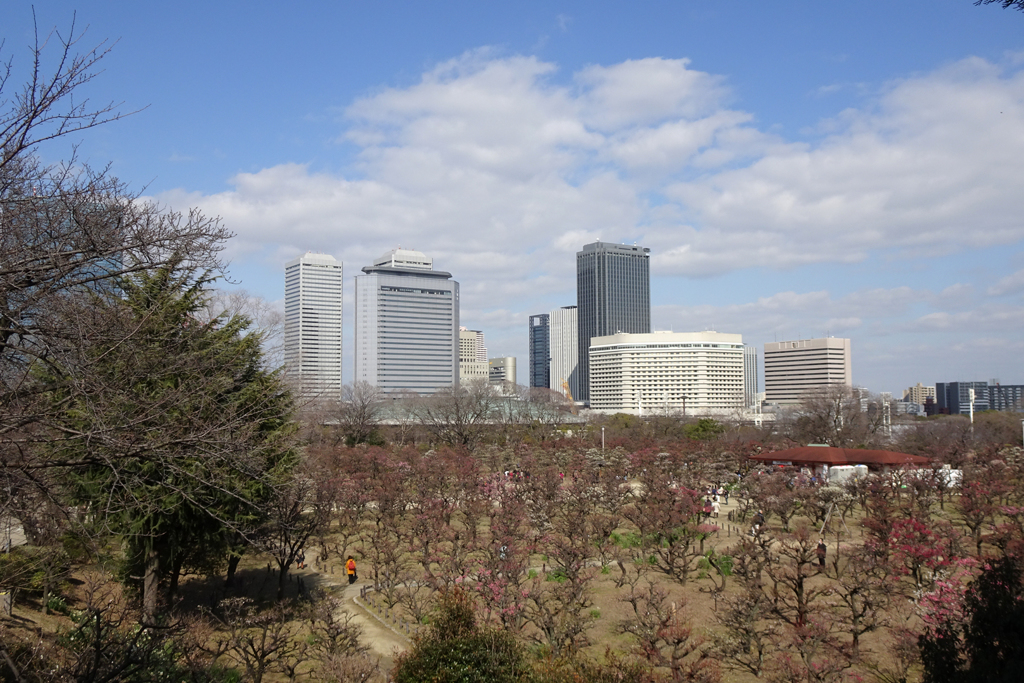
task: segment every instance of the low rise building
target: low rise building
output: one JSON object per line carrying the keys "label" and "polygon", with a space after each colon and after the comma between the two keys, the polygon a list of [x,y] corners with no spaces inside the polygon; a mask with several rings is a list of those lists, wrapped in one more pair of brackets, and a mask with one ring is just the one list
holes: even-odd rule
{"label": "low rise building", "polygon": [[590,407],[603,412],[688,414],[712,415],[736,411],[744,407],[744,347],[741,335],[712,332],[684,333],[655,332],[643,334],[618,334],[592,338],[590,346]]}

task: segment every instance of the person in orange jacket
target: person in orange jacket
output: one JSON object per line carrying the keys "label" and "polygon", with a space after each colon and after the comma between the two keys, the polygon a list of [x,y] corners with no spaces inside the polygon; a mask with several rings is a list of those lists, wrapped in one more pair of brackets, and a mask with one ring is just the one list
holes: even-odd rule
{"label": "person in orange jacket", "polygon": [[350,585],[354,584],[357,579],[356,564],[354,558],[350,555],[347,560],[346,564],[346,568],[348,579]]}

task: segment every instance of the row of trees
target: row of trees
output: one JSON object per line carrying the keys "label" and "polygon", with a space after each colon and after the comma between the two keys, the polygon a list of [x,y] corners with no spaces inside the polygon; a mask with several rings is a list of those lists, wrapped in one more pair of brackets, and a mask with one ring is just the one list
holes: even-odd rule
{"label": "row of trees", "polygon": [[880,397],[844,386],[829,386],[810,394],[802,405],[778,411],[756,426],[744,415],[710,417],[656,414],[644,416],[591,414],[575,415],[565,398],[548,390],[506,386],[500,390],[482,380],[443,390],[430,397],[413,396],[386,397],[376,388],[360,381],[344,387],[344,399],[336,403],[321,403],[304,411],[304,422],[324,427],[312,437],[315,442],[356,444],[423,443],[475,450],[482,446],[497,445],[513,448],[571,436],[592,444],[604,432],[608,443],[633,449],[686,439],[726,452],[754,441],[773,449],[814,442],[848,448],[880,448],[925,455],[958,467],[973,453],[982,452],[994,457],[1004,446],[1022,443],[1018,413],[990,411],[977,414],[973,423],[964,416],[938,416],[926,419],[895,414],[895,408]]}
{"label": "row of trees", "polygon": [[[755,511],[764,514],[766,524],[755,534],[724,542],[717,522],[702,515],[703,487],[729,476],[716,455],[676,449],[600,453],[563,442],[560,446],[524,448],[508,467],[514,476],[482,470],[480,459],[460,452],[321,447],[312,451],[333,517],[318,539],[323,558],[357,553],[385,602],[418,622],[428,616],[435,598],[459,586],[474,598],[481,619],[561,657],[575,657],[593,640],[597,583],[612,580],[633,615],[619,627],[632,638],[643,663],[662,675],[700,677],[722,667],[778,680],[838,680],[851,670],[895,676],[917,664],[917,646],[904,653],[902,644],[926,633],[926,620],[945,591],[964,593],[966,584],[989,555],[1010,557],[1024,535],[1016,510],[1024,509],[1024,478],[1018,465],[978,462],[966,469],[961,487],[951,490],[942,470],[857,481],[845,487],[815,486],[795,472],[749,473],[732,488],[740,507],[733,512],[749,526]],[[680,596],[691,590],[709,591],[718,602],[718,627],[702,632],[690,623]],[[829,562],[819,566],[816,533],[827,522]],[[877,644],[868,652],[862,644],[869,633]]]}

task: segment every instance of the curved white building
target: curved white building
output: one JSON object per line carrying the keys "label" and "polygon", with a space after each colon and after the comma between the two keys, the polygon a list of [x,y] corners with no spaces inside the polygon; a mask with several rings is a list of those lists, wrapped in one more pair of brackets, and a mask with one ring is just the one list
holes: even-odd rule
{"label": "curved white building", "polygon": [[655,332],[646,334],[621,334],[592,338],[590,346],[590,405],[593,410],[639,414],[721,414],[743,408],[744,402],[744,347],[741,335],[712,332],[686,333]]}

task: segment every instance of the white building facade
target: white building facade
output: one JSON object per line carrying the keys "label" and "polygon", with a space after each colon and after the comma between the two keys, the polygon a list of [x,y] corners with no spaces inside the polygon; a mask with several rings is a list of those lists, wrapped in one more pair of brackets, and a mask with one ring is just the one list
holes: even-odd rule
{"label": "white building facade", "polygon": [[565,395],[567,390],[574,400],[582,395],[581,378],[579,366],[578,327],[577,306],[567,306],[549,312],[549,348],[551,389]]}
{"label": "white building facade", "polygon": [[432,260],[420,252],[396,248],[382,256],[355,278],[355,379],[376,386],[387,396],[409,392],[429,396],[444,387],[457,386],[459,382],[459,283],[451,279],[451,273],[433,270]]}
{"label": "white building facade", "polygon": [[764,351],[764,367],[766,402],[782,405],[793,405],[801,403],[808,393],[826,386],[839,385],[852,386],[851,339],[828,338],[766,343]]}
{"label": "white building facade", "polygon": [[666,414],[711,415],[731,413],[744,407],[744,347],[741,335],[712,332],[686,333],[654,332],[646,334],[618,334],[593,338],[590,347],[590,405],[593,410],[639,414]]}
{"label": "white building facade", "polygon": [[340,400],[342,387],[343,305],[343,264],[330,255],[308,253],[285,264],[285,332],[284,345],[286,373],[303,400]]}

